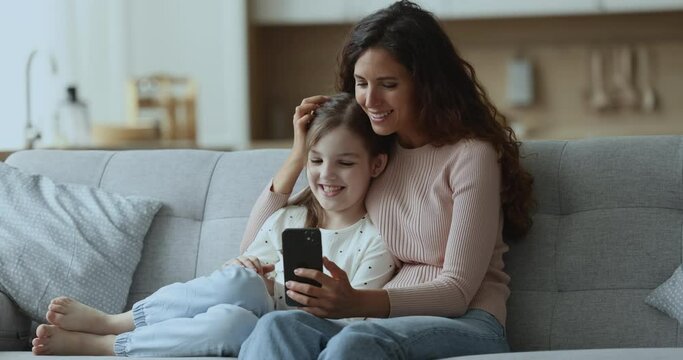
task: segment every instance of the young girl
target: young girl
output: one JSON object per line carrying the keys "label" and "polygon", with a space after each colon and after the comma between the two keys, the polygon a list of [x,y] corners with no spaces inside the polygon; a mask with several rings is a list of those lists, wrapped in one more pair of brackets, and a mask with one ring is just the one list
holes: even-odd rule
{"label": "young girl", "polygon": [[[294,116],[295,138],[292,153],[308,153],[305,167],[309,186],[294,204],[277,211],[265,221],[257,234],[244,234],[254,240],[241,256],[228,262],[223,268],[208,276],[166,286],[134,305],[131,311],[111,316],[67,297],[53,298],[46,316],[51,325],[39,325],[33,344],[33,354],[64,354],[138,356],[235,356],[261,316],[274,310],[290,308],[285,304],[281,235],[285,228],[316,227],[321,229],[324,263],[329,275],[346,277],[356,288],[380,288],[393,276],[396,266],[394,259],[386,249],[378,231],[367,216],[364,201],[371,180],[382,172],[386,164],[391,138],[374,135],[367,117],[351,95],[344,93],[331,97],[323,106],[315,106],[304,113],[298,112]],[[292,167],[286,162],[276,176],[279,181],[295,182],[300,172],[289,171]],[[258,207],[263,206],[261,198],[255,205],[253,213],[259,213]]]}

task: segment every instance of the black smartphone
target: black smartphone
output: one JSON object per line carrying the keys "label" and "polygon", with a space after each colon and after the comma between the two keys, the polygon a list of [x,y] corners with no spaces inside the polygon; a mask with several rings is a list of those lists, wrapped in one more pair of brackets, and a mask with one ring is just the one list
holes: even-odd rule
{"label": "black smartphone", "polygon": [[[321,234],[319,229],[315,228],[288,228],[283,231],[282,236],[284,269],[285,281],[295,281],[309,284],[320,287],[322,285],[314,280],[297,276],[293,273],[296,268],[305,268],[318,270],[322,272],[323,267],[322,260],[322,253]],[[292,299],[286,295],[286,304],[290,306],[305,306]]]}

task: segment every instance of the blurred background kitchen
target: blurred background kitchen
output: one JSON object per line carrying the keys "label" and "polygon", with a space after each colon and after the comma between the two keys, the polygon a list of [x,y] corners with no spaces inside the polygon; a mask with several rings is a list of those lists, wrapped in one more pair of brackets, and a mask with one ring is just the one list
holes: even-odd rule
{"label": "blurred background kitchen", "polygon": [[[333,93],[338,52],[352,23],[393,1],[379,0],[0,0],[0,108],[0,159],[11,151],[27,148],[203,148],[223,150],[288,146],[291,135],[291,114],[304,96]],[[489,94],[522,139],[564,139],[614,135],[683,134],[683,0],[426,0],[415,1],[438,16],[463,57],[472,63]]]}

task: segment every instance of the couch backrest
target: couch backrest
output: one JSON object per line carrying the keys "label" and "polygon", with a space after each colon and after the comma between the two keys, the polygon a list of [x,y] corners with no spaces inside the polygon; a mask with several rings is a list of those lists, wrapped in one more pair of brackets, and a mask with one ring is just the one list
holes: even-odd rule
{"label": "couch backrest", "polygon": [[[683,198],[683,137],[678,136],[610,138],[574,141],[528,141],[523,148],[524,162],[535,178],[534,190],[538,203],[531,232],[524,240],[512,244],[506,259],[507,270],[512,277],[508,316],[508,334],[513,351],[583,348],[683,346],[683,332],[675,321],[644,304],[643,300],[648,293],[671,275],[682,260]],[[58,181],[88,184],[118,193],[148,196],[162,200],[165,205],[155,219],[145,241],[142,260],[136,272],[129,297],[129,306],[164,285],[208,273],[238,253],[238,247],[251,207],[287,154],[287,150],[262,150],[231,152],[218,152],[195,150],[95,151],[34,151],[14,153],[7,162],[30,172],[44,174]]]}
{"label": "couch backrest", "polygon": [[146,237],[141,261],[135,273],[128,300],[128,307],[166,284],[189,280],[217,269],[227,260],[238,255],[240,242],[252,205],[282,163],[288,151],[270,149],[235,152],[223,152],[191,150],[89,151],[34,150],[14,153],[7,162],[28,172],[46,175],[58,182],[80,183],[99,187],[115,193],[151,197],[162,201],[164,205],[155,218]]}
{"label": "couch backrest", "polygon": [[682,262],[683,188],[683,136],[654,136],[609,138],[573,141],[530,141],[523,146],[524,164],[535,178],[534,189],[538,204],[531,233],[519,243],[511,243],[511,249],[506,258],[506,268],[511,277],[511,295],[508,305],[508,330],[511,347],[515,350],[538,350],[582,348],[683,346],[683,332],[677,322],[642,302],[647,294],[669,277]]}

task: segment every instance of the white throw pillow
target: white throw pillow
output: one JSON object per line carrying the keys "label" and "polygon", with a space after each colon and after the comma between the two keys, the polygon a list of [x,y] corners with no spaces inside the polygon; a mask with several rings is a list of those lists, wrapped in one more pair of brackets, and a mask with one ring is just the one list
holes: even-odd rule
{"label": "white throw pillow", "polygon": [[144,238],[155,215],[161,206],[159,201],[137,197],[126,197],[88,186],[72,184],[56,184],[49,178],[38,175],[28,175],[0,161],[0,242],[2,249],[0,253],[0,290],[9,297],[36,322],[45,322],[44,317],[50,300],[57,296],[66,295],[108,313],[117,313],[124,310],[133,275],[141,256]]}
{"label": "white throw pillow", "polygon": [[671,277],[659,286],[648,295],[645,300],[646,303],[665,313],[674,319],[678,320],[679,324],[683,325],[683,264],[676,269]]}

